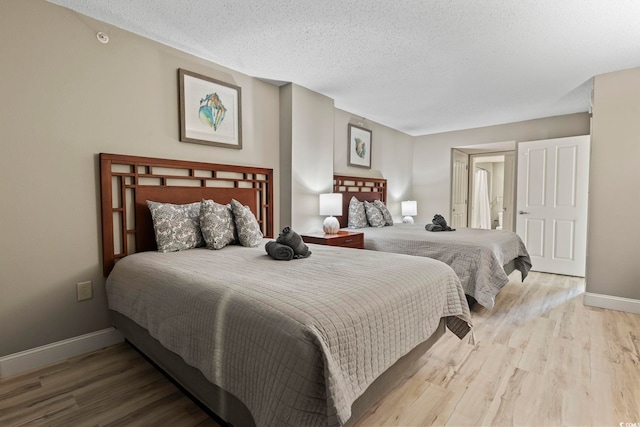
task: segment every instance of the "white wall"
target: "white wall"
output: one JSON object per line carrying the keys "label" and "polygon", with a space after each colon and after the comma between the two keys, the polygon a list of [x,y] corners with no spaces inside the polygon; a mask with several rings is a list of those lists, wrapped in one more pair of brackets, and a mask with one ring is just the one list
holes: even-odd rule
{"label": "white wall", "polygon": [[640,267],[638,251],[640,244],[639,198],[640,178],[638,163],[640,156],[640,67],[596,76],[594,82],[593,114],[591,140],[589,210],[586,281],[587,292],[631,299],[640,300]]}
{"label": "white wall", "polygon": [[501,141],[526,141],[589,134],[589,115],[585,113],[574,114],[487,127],[463,130],[416,137],[413,152],[413,196],[418,202],[419,207],[416,222],[430,223],[435,214],[439,213],[447,218],[450,211],[451,166],[451,148],[460,146],[491,143]]}
{"label": "white wall", "polygon": [[[109,327],[101,264],[98,171],[97,153],[105,152],[274,168],[275,181],[279,183],[279,91],[275,86],[186,54],[41,0],[3,0],[0,4],[0,55],[2,63],[0,118],[0,193],[2,197],[0,230],[0,356],[6,355]],[[239,150],[179,142],[177,68],[183,68],[240,86],[242,90],[243,148]],[[86,280],[93,280],[94,299],[77,303],[75,283]],[[98,43],[95,33],[103,30],[111,36],[108,44]],[[279,191],[276,187],[274,202],[277,228],[280,208]]]}

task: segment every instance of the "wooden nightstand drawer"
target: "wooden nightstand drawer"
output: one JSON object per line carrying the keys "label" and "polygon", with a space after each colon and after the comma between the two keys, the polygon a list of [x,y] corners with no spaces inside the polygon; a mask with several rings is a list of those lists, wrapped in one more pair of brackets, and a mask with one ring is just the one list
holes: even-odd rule
{"label": "wooden nightstand drawer", "polygon": [[364,249],[364,234],[360,232],[340,231],[338,234],[312,234],[302,235],[304,242],[309,243],[333,246],[337,246],[351,248]]}

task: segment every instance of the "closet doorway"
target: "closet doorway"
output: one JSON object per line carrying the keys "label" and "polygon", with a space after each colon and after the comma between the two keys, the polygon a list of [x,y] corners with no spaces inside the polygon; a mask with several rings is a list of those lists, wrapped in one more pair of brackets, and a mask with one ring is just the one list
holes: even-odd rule
{"label": "closet doorway", "polygon": [[514,231],[516,166],[515,159],[515,141],[508,142],[457,147],[452,150],[451,221],[453,227],[464,227],[507,230]]}

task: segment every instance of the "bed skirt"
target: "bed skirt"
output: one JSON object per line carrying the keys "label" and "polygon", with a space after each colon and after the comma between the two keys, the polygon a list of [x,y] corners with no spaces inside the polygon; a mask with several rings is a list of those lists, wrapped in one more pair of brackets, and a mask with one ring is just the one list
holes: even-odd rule
{"label": "bed skirt", "polygon": [[[190,393],[192,397],[231,426],[251,427],[255,425],[254,419],[245,405],[235,396],[207,380],[199,370],[185,363],[180,356],[162,346],[159,341],[152,337],[147,330],[118,312],[111,310],[109,312],[112,324],[124,335],[127,341],[141,352],[181,386]],[[430,338],[417,346],[410,352],[401,358],[372,383],[366,390],[352,405],[352,416],[344,426],[351,426],[370,408],[386,394],[398,386],[425,364],[427,359],[424,355],[431,347],[446,331],[444,319],[441,319],[439,326]]]}

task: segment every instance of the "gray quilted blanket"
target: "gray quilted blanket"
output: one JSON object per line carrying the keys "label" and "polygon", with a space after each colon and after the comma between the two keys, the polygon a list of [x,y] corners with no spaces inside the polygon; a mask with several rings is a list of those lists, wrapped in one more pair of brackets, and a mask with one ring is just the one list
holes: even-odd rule
{"label": "gray quilted blanket", "polygon": [[434,258],[451,266],[460,279],[465,293],[473,297],[483,306],[489,309],[493,309],[495,297],[503,286],[507,284],[509,280],[503,266],[514,260],[516,269],[521,272],[523,281],[531,267],[531,261],[525,245],[517,234],[510,231],[461,228],[451,232],[426,232],[424,225],[403,223],[388,227],[375,228],[369,227],[357,230],[365,233],[365,249]]}
{"label": "gray quilted blanket", "polygon": [[108,307],[127,316],[146,329],[167,348],[178,354],[189,364],[196,367],[211,381],[237,396],[250,410],[258,426],[314,426],[341,425],[350,417],[351,405],[380,374],[435,331],[441,318],[461,338],[470,328],[469,310],[458,278],[450,267],[432,259],[326,246],[310,245],[313,254],[310,258],[288,261],[275,261],[265,253],[265,240],[259,248],[229,246],[217,251],[199,249],[170,253],[147,252],[131,255],[119,261],[107,280]]}

